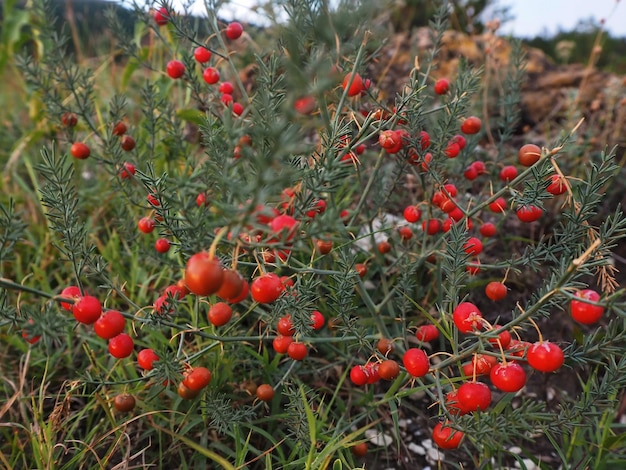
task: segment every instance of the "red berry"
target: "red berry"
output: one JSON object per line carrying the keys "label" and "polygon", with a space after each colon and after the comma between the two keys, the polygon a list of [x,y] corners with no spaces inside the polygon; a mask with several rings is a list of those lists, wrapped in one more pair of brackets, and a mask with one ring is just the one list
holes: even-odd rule
{"label": "red berry", "polygon": [[280,335],[287,336],[293,336],[295,333],[295,329],[291,320],[291,316],[288,314],[278,319],[277,330]]}
{"label": "red berry", "polygon": [[293,360],[300,361],[306,357],[308,350],[305,344],[297,342],[293,342],[288,346],[287,353]]}
{"label": "red berry", "polygon": [[312,326],[313,330],[318,330],[322,329],[325,323],[325,319],[324,315],[320,312],[316,310],[311,313]]}
{"label": "red berry", "polygon": [[109,339],[118,335],[124,331],[126,322],[125,318],[119,311],[113,310],[109,310],[100,316],[94,323],[94,330],[97,336],[104,339]]}
{"label": "red berry", "polygon": [[147,234],[152,232],[154,230],[155,224],[155,220],[149,217],[142,217],[138,222],[138,229],[142,232]]}
{"label": "red berry", "polygon": [[546,189],[546,191],[556,196],[564,193],[567,189],[567,185],[564,180],[560,175],[555,175],[551,176],[550,180],[551,182]]}
{"label": "red berry", "polygon": [[134,341],[127,333],[122,333],[110,339],[109,338],[108,349],[111,355],[116,358],[120,359],[128,357],[132,354],[134,347]]}
{"label": "red berry", "polygon": [[403,210],[403,215],[406,221],[412,223],[416,222],[420,219],[421,215],[421,211],[416,207],[418,206],[408,206]]}
{"label": "red berry", "polygon": [[203,72],[203,78],[206,83],[210,85],[217,83],[219,81],[220,77],[219,71],[216,68],[212,67],[207,67]]}
{"label": "red berry", "polygon": [[184,385],[189,389],[193,391],[199,391],[209,385],[212,378],[210,370],[205,367],[200,366],[192,369],[186,376],[182,383]]}
{"label": "red berry", "polygon": [[489,206],[490,210],[495,213],[504,213],[507,207],[507,204],[505,199],[501,197],[499,197],[494,201],[489,204]]}
{"label": "red berry", "polygon": [[428,357],[422,349],[416,348],[409,348],[403,356],[403,363],[405,368],[410,375],[414,377],[421,377],[427,374],[430,368],[430,365]]}
{"label": "red berry", "polygon": [[465,382],[457,389],[457,397],[460,405],[469,412],[476,411],[485,411],[490,406],[492,398],[491,392],[488,386],[481,382]]}
{"label": "red berry", "polygon": [[199,46],[195,48],[194,53],[194,57],[197,62],[201,63],[205,63],[209,61],[212,55],[211,51],[206,48],[202,46]]}
{"label": "red berry", "polygon": [[64,126],[69,127],[74,127],[77,125],[78,119],[76,113],[66,112],[61,117],[61,121]]}
{"label": "red berry", "polygon": [[151,349],[147,348],[138,352],[137,358],[137,362],[140,367],[145,370],[152,370],[154,362],[160,360],[159,356]]}
{"label": "red berry", "polygon": [[177,60],[172,60],[167,63],[166,67],[166,71],[169,77],[173,79],[177,79],[183,76],[185,72],[185,65],[181,61]]}
{"label": "red berry", "polygon": [[517,177],[518,173],[517,169],[515,166],[509,165],[508,166],[504,166],[500,172],[500,178],[502,181],[507,183],[511,181]]}
{"label": "red berry", "polygon": [[221,302],[217,302],[211,306],[209,310],[207,315],[209,322],[215,326],[222,326],[228,323],[232,317],[232,308],[227,303]]}
{"label": "red berry", "polygon": [[362,77],[357,73],[348,73],[343,80],[342,86],[345,91],[347,88],[347,95],[351,97],[355,96],[360,95],[364,88]]}
{"label": "red berry", "polygon": [[160,238],[155,241],[155,248],[157,252],[162,253],[166,253],[169,251],[170,247],[170,243],[167,239],[163,238]]}
{"label": "red berry", "polygon": [[125,162],[119,171],[119,175],[121,179],[128,179],[132,178],[135,174],[136,170],[135,166],[131,163],[127,162]]}
{"label": "red berry", "polygon": [[234,91],[234,87],[232,83],[227,81],[223,81],[220,85],[218,89],[218,92],[232,95]]}
{"label": "red berry", "polygon": [[546,341],[538,341],[529,347],[526,353],[527,360],[530,366],[539,371],[549,373],[557,370],[564,364],[564,354],[561,348],[557,344]]}
{"label": "red berry", "polygon": [[296,99],[293,105],[296,112],[300,114],[307,115],[314,111],[317,105],[316,99],[312,96],[309,95]]}
{"label": "red berry", "polygon": [[482,125],[481,121],[478,117],[474,116],[469,116],[471,117],[466,118],[461,125],[461,131],[465,134],[477,134],[480,130]]}
{"label": "red berry", "polygon": [[495,387],[504,392],[516,392],[523,388],[526,382],[526,374],[523,368],[518,364],[514,362],[510,362],[506,364],[497,364],[492,367],[490,374],[491,381]]}
{"label": "red berry", "polygon": [[162,26],[167,24],[169,20],[170,16],[169,13],[165,7],[160,8],[154,12],[154,19],[157,24],[157,25]]}
{"label": "red berry", "polygon": [[[64,288],[61,292],[60,297],[78,300],[82,295],[80,288],[77,286],[69,286]],[[67,302],[61,302],[61,307],[67,311],[71,311],[74,305]]]}
{"label": "red berry", "polygon": [[270,221],[269,226],[272,231],[276,235],[280,237],[284,237],[285,240],[291,240],[296,233],[297,228],[298,224],[297,220],[291,216],[286,214],[282,214],[274,218]]}
{"label": "red berry", "polygon": [[461,152],[461,148],[459,144],[456,142],[451,142],[453,141],[449,142],[444,151],[446,157],[451,158],[456,158],[459,154]]}
{"label": "red berry", "polygon": [[367,371],[362,365],[357,365],[351,368],[350,375],[350,379],[355,385],[362,386],[367,384],[369,379]]}
{"label": "red berry", "polygon": [[190,257],[187,263],[185,271],[185,284],[190,291],[195,294],[201,296],[210,295],[218,291],[221,286],[223,279],[223,269],[219,260],[213,256],[206,252],[199,252]]}
{"label": "red berry", "polygon": [[96,322],[100,317],[102,313],[102,306],[99,300],[92,296],[86,295],[79,298],[77,302],[73,304],[72,311],[74,318],[81,323],[90,325]]}
{"label": "red berry", "polygon": [[483,319],[482,314],[475,304],[468,302],[462,302],[453,310],[453,320],[456,326],[461,332],[466,333],[474,332],[474,331],[482,329],[483,323]]}
{"label": "red berry", "polygon": [[253,300],[261,304],[275,302],[284,290],[284,287],[279,276],[273,273],[267,273],[256,278],[251,282],[250,291]]}
{"label": "red berry", "polygon": [[518,209],[516,213],[519,220],[525,223],[529,223],[533,222],[537,220],[541,217],[543,213],[542,209],[536,206],[532,205],[526,205],[528,206],[523,206]]}
{"label": "red berry", "polygon": [[232,40],[236,40],[237,39],[242,35],[243,31],[243,27],[240,23],[235,21],[236,22],[231,22],[227,27],[225,31],[225,33],[228,39]]}
{"label": "red berry", "polygon": [[379,373],[380,377],[384,380],[389,380],[387,381],[393,380],[398,377],[400,372],[400,368],[398,364],[395,360],[388,359],[383,361],[379,365]]}
{"label": "red berry", "polygon": [[[505,330],[498,334],[497,338],[491,338],[488,340],[494,347],[507,349],[509,346],[512,340],[510,332]],[[493,325],[493,330],[498,329],[502,326],[498,325]]]}
{"label": "red berry", "polygon": [[518,156],[520,164],[524,166],[529,167],[536,163],[540,159],[541,153],[541,149],[537,145],[531,144],[526,144],[519,149]]}
{"label": "red berry", "polygon": [[437,80],[434,85],[434,90],[437,95],[442,95],[446,94],[449,90],[449,85],[450,85],[448,80],[444,78]]}
{"label": "red berry", "polygon": [[273,347],[276,352],[280,354],[284,354],[288,352],[288,347],[293,341],[293,336],[285,336],[279,335],[274,338],[273,343]]}
{"label": "red berry", "polygon": [[222,283],[216,294],[220,298],[227,301],[238,297],[244,287],[244,280],[240,273],[234,269],[225,269],[223,272],[223,276]]}
{"label": "red berry", "polygon": [[486,222],[480,226],[479,231],[483,237],[491,237],[495,236],[497,232],[497,228],[494,224],[490,222]]}
{"label": "red berry", "polygon": [[600,296],[596,291],[589,289],[579,290],[574,296],[583,300],[572,300],[570,307],[572,318],[578,322],[584,324],[592,324],[597,322],[602,316],[604,312],[604,307],[597,305],[593,305],[584,301],[587,300],[593,302],[599,302]]}
{"label": "red berry", "polygon": [[507,293],[507,287],[501,282],[493,281],[489,283],[485,288],[485,292],[488,298],[494,301],[498,301],[502,300],[506,297]]}
{"label": "red berry", "polygon": [[464,433],[449,426],[447,422],[435,424],[432,434],[432,439],[435,444],[442,449],[454,449],[458,448],[461,442],[464,437]]}
{"label": "red berry", "polygon": [[430,324],[422,325],[417,329],[415,336],[418,340],[424,342],[429,342],[434,340],[439,337],[439,332],[438,328],[434,325]]}
{"label": "red berry", "polygon": [[90,155],[90,148],[85,144],[81,142],[74,142],[71,147],[70,152],[74,158],[84,160],[82,159],[87,159]]}
{"label": "red berry", "polygon": [[471,256],[476,256],[481,253],[483,249],[483,245],[480,239],[474,237],[470,237],[463,247],[465,252],[466,253]]}

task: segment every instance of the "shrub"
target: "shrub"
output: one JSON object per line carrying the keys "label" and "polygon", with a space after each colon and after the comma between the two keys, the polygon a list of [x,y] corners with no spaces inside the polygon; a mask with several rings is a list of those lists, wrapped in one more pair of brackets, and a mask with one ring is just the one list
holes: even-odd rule
{"label": "shrub", "polygon": [[[371,444],[394,443],[367,454],[375,461],[406,461],[403,428],[408,417],[425,428],[440,450],[433,458],[444,466],[500,467],[534,458],[536,446],[551,446],[559,464],[586,466],[613,462],[619,438],[611,423],[624,382],[624,304],[611,253],[625,233],[626,223],[620,208],[599,219],[603,194],[618,170],[612,149],[586,156],[575,156],[574,129],[565,129],[529,163],[519,165],[516,137],[523,52],[518,46],[499,83],[489,82],[461,60],[444,93],[435,93],[438,45],[447,26],[444,7],[432,21],[432,53],[419,59],[392,103],[379,100],[375,76],[369,75],[382,39],[365,12],[346,1],[332,12],[315,2],[295,1],[284,4],[288,19],[259,35],[259,40],[220,20],[215,10],[208,10],[209,37],[197,35],[190,19],[163,3],[147,14],[134,37],[125,36],[114,13],[107,16],[110,30],[118,34],[124,60],[91,70],[66,54],[67,40],[55,34],[53,20],[37,25],[45,53],[19,57],[19,67],[32,98],[38,100],[52,128],[30,175],[39,206],[26,194],[2,205],[0,256],[0,313],[11,349],[22,353],[19,385],[12,379],[4,385],[11,425],[0,428],[8,443],[1,455],[13,466],[51,461],[69,468],[120,463],[199,466],[211,461],[225,468],[353,468]],[[497,101],[497,117],[480,114],[482,95]],[[535,392],[546,384],[569,386],[552,399]],[[595,322],[576,323],[568,312],[573,301],[579,319],[588,305]],[[45,215],[45,226],[29,223],[28,207]],[[209,60],[195,61],[194,50],[201,46],[211,53]],[[517,165],[517,176],[499,178],[502,167]],[[566,191],[549,191],[556,174]]]}

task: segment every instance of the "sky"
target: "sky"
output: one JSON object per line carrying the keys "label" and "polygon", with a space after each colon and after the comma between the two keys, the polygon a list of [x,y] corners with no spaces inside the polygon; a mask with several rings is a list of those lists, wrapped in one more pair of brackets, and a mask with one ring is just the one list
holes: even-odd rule
{"label": "sky", "polygon": [[[597,25],[601,19],[605,20],[605,28],[614,36],[626,37],[626,0],[494,0],[498,6],[509,7],[509,13],[514,18],[503,24],[501,33],[506,35],[511,34],[517,37],[532,37],[546,33],[550,35],[556,33],[559,29],[570,30],[574,28],[580,20],[594,19]],[[256,4],[255,0],[231,0],[230,5],[222,12],[225,19],[235,18],[243,22],[259,22],[260,17],[253,12],[250,6]],[[204,9],[204,4],[202,0],[196,0],[194,6],[200,10]],[[183,0],[174,0],[175,4]],[[230,14],[227,10],[231,10],[235,13]]]}
{"label": "sky", "polygon": [[605,20],[605,29],[615,36],[626,37],[626,1],[606,0],[498,0],[498,5],[510,7],[510,14],[514,19],[504,24],[501,33],[506,34],[512,34],[517,37],[533,37],[544,33],[553,34],[560,30],[572,30],[580,20],[586,20],[593,17],[597,25],[601,19]]}

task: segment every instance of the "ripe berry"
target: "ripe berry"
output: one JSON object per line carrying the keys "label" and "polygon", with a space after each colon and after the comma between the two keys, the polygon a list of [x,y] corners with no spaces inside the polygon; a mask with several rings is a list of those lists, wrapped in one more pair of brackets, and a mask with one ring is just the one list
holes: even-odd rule
{"label": "ripe berry", "polygon": [[223,276],[222,283],[216,294],[220,298],[227,301],[238,297],[244,287],[244,280],[240,273],[234,269],[225,269],[223,272]]}
{"label": "ripe berry", "polygon": [[61,120],[62,124],[67,127],[75,127],[77,124],[78,119],[76,113],[67,112],[62,115]]}
{"label": "ripe berry", "polygon": [[457,142],[449,142],[446,147],[444,151],[446,157],[451,158],[456,158],[459,154],[461,152],[461,148]]}
{"label": "ripe berry", "polygon": [[354,73],[354,79],[352,73],[348,73],[343,80],[342,86],[345,91],[347,88],[347,95],[350,97],[360,95],[364,88],[362,77],[358,73]]}
{"label": "ripe berry", "polygon": [[437,95],[442,95],[446,94],[449,90],[449,85],[450,85],[448,80],[444,78],[437,80],[434,85],[434,90]]}
{"label": "ripe berry", "polygon": [[187,263],[185,271],[185,283],[188,289],[193,293],[200,296],[210,295],[218,291],[221,286],[223,279],[223,269],[219,260],[213,256],[206,252],[199,252],[190,257]]}
{"label": "ripe berry", "polygon": [[182,77],[185,72],[185,65],[181,61],[177,60],[172,60],[167,63],[166,67],[166,71],[169,77],[173,79],[177,79]]}
{"label": "ripe berry", "polygon": [[458,448],[461,442],[464,437],[464,433],[449,426],[446,420],[446,422],[436,424],[432,433],[432,439],[435,444],[442,449],[454,449]]}
{"label": "ripe berry", "polygon": [[205,367],[200,366],[192,369],[186,376],[182,383],[187,388],[193,391],[199,391],[205,387],[208,386],[211,380],[212,376],[211,372]]}
{"label": "ripe berry", "polygon": [[114,357],[120,359],[128,357],[131,355],[134,348],[134,341],[127,333],[122,333],[110,339],[109,338],[108,349],[110,354]]}
{"label": "ripe berry", "polygon": [[[80,288],[77,286],[68,286],[63,289],[60,294],[60,297],[78,300],[82,295]],[[71,304],[67,302],[61,302],[60,304],[62,308],[68,311],[72,310],[74,304]]]}
{"label": "ripe berry", "polygon": [[288,352],[288,347],[293,341],[293,336],[285,336],[279,335],[274,338],[272,345],[275,351],[280,354],[284,354]]}
{"label": "ripe berry", "polygon": [[212,55],[211,51],[206,48],[202,46],[199,46],[195,48],[194,53],[194,57],[197,62],[201,63],[205,63],[209,61]]}
{"label": "ripe berry", "polygon": [[495,213],[504,213],[507,207],[507,204],[505,199],[501,197],[499,197],[494,201],[489,204],[489,206],[490,210]]}
{"label": "ripe berry", "polygon": [[287,349],[287,353],[293,360],[300,361],[306,357],[308,350],[305,344],[297,342],[292,342]]}
{"label": "ripe berry", "polygon": [[398,363],[394,360],[389,359],[382,361],[379,365],[379,374],[382,379],[387,380],[393,380],[399,375],[400,369]]}
{"label": "ripe berry", "polygon": [[170,243],[167,239],[163,238],[160,238],[155,241],[155,248],[158,253],[166,253],[169,251],[170,247]]}
{"label": "ripe berry", "polygon": [[562,349],[557,344],[546,341],[538,341],[531,345],[528,349],[526,353],[527,360],[530,366],[539,371],[549,373],[557,370],[564,364],[564,355]]}
{"label": "ripe berry", "polygon": [[430,368],[429,360],[427,355],[422,349],[416,348],[409,348],[403,356],[403,365],[409,374],[414,377],[421,377],[427,374]]}
{"label": "ripe berry", "polygon": [[604,307],[597,305],[593,305],[584,301],[587,300],[593,302],[599,302],[600,296],[596,291],[589,289],[585,289],[577,292],[574,296],[584,300],[572,300],[570,307],[572,318],[580,323],[587,324],[592,324],[597,322],[602,316],[604,312]]}
{"label": "ripe berry", "polygon": [[523,368],[518,364],[514,362],[510,362],[505,364],[497,364],[491,368],[490,377],[491,381],[495,387],[504,392],[516,392],[523,388],[526,382],[526,374]]}
{"label": "ripe berry", "polygon": [[216,68],[212,67],[207,67],[203,72],[203,78],[206,83],[210,85],[217,83],[219,81],[220,77],[219,71]]}
{"label": "ripe berry", "polygon": [[382,354],[386,356],[394,350],[394,345],[392,341],[390,339],[386,338],[380,338],[377,343],[376,347],[378,351]]}
{"label": "ripe berry", "polygon": [[277,325],[277,330],[280,335],[287,336],[293,336],[296,332],[291,320],[291,316],[288,314],[278,319]]}
{"label": "ripe berry", "polygon": [[531,144],[526,144],[519,149],[518,156],[519,162],[524,166],[529,167],[536,163],[540,159],[541,153],[541,149],[537,145]]}
{"label": "ripe berry", "polygon": [[497,301],[503,300],[507,294],[507,287],[501,282],[493,281],[488,283],[485,289],[485,293],[490,300]]}
{"label": "ripe berry", "polygon": [[500,172],[500,178],[502,181],[507,183],[511,181],[517,177],[518,173],[517,167],[510,165],[506,166],[504,166]]}
{"label": "ripe berry", "polygon": [[555,174],[550,177],[551,182],[545,190],[555,196],[562,194],[567,190],[567,186],[563,178],[559,175]]}
{"label": "ripe berry", "polygon": [[269,402],[274,398],[275,392],[272,386],[268,384],[262,384],[257,387],[256,392],[257,398],[262,401]]}
{"label": "ripe berry", "polygon": [[462,302],[453,310],[453,320],[457,328],[464,333],[469,333],[481,329],[483,324],[482,319],[482,314],[475,304],[468,302]]}
{"label": "ripe berry", "polygon": [[457,389],[457,397],[460,405],[469,412],[476,411],[485,411],[490,406],[492,398],[491,392],[488,386],[481,382],[465,382]]}
{"label": "ripe berry", "polygon": [[124,135],[121,140],[120,144],[123,150],[127,151],[131,151],[135,148],[136,144],[136,142],[132,136],[128,135]]}
{"label": "ripe berry", "polygon": [[114,337],[123,332],[125,328],[126,320],[120,312],[115,310],[109,310],[100,316],[94,323],[94,330],[97,336],[104,339],[109,339]]}
{"label": "ripe berry", "polygon": [[317,311],[313,311],[311,314],[312,328],[316,331],[322,329],[325,323],[325,318],[323,314],[321,312]]}
{"label": "ripe berry", "polygon": [[416,207],[418,206],[408,206],[403,210],[403,215],[406,221],[412,223],[416,222],[420,219],[421,215],[421,211]]}
{"label": "ripe berry", "polygon": [[207,316],[210,323],[217,327],[222,326],[228,323],[232,317],[232,308],[226,303],[222,302],[218,302],[211,306],[208,312]]}
{"label": "ripe berry", "polygon": [[482,125],[481,121],[478,117],[474,116],[469,116],[471,117],[466,118],[461,125],[461,131],[465,134],[477,134],[480,130]]}
{"label": "ripe berry", "polygon": [[235,115],[240,116],[243,114],[244,108],[242,104],[238,102],[234,102],[233,104],[232,102],[232,110]]}
{"label": "ripe berry", "polygon": [[542,209],[536,206],[532,205],[526,205],[528,206],[523,206],[519,208],[516,212],[516,214],[519,220],[525,223],[529,223],[533,222],[537,220],[541,217],[543,213]]}
{"label": "ripe berry", "polygon": [[463,247],[465,252],[466,253],[471,256],[476,256],[481,253],[483,249],[483,245],[480,239],[474,237],[470,237]]}
{"label": "ripe berry", "polygon": [[274,302],[281,295],[284,290],[284,287],[279,276],[273,273],[267,273],[254,279],[250,287],[250,292],[252,297],[256,302],[264,304]]}
{"label": "ripe berry", "polygon": [[490,222],[485,222],[487,223],[482,224],[479,229],[480,234],[485,237],[491,237],[495,236],[497,232],[497,228],[494,224]]}
{"label": "ripe berry", "polygon": [[138,352],[137,358],[137,362],[139,366],[144,370],[152,370],[154,366],[152,364],[160,359],[158,355],[151,348],[145,348]]}
{"label": "ripe berry", "polygon": [[228,39],[232,40],[236,40],[237,39],[242,35],[243,31],[243,27],[240,23],[235,21],[236,22],[231,22],[227,27],[225,31],[225,33]]}
{"label": "ripe berry", "polygon": [[152,232],[153,231],[155,226],[155,220],[149,217],[142,217],[138,222],[138,229],[142,232],[147,234]]}
{"label": "ripe berry", "polygon": [[166,8],[162,7],[160,8],[154,12],[154,19],[157,25],[162,26],[167,24],[169,20],[169,14]]}
{"label": "ripe berry", "polygon": [[430,324],[422,325],[417,329],[415,336],[418,340],[424,342],[429,342],[434,340],[439,337],[439,332],[438,328],[434,325]]}
{"label": "ripe berry", "polygon": [[119,175],[121,179],[128,179],[132,178],[135,174],[136,173],[136,169],[134,165],[133,164],[128,162],[124,162],[123,166],[121,167],[119,171]]}
{"label": "ripe berry", "polygon": [[[488,340],[494,348],[502,348],[507,349],[509,346],[512,340],[510,332],[504,329],[496,338],[489,338]],[[501,328],[501,325],[493,325],[494,330]]]}
{"label": "ripe berry", "polygon": [[81,323],[90,325],[96,322],[100,317],[102,313],[102,307],[100,301],[92,296],[86,295],[79,298],[77,302],[73,304],[72,311],[74,318]]}
{"label": "ripe berry", "polygon": [[74,142],[71,147],[70,152],[74,158],[84,160],[82,159],[87,159],[90,155],[90,148],[85,144],[81,142]]}

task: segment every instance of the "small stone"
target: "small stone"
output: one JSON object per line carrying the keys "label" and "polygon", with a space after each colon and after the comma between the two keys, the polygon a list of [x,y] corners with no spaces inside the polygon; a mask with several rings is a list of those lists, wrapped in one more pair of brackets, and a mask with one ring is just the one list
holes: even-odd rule
{"label": "small stone", "polygon": [[514,446],[507,449],[513,454],[514,454],[518,455],[522,453],[522,449],[520,447]]}
{"label": "small stone", "polygon": [[393,438],[390,436],[372,429],[368,429],[370,430],[365,431],[365,437],[374,445],[382,447],[386,447],[390,446],[393,442]]}
{"label": "small stone", "polygon": [[426,449],[423,447],[413,442],[408,445],[408,449],[412,452],[419,455],[423,455],[422,456],[426,454]]}
{"label": "small stone", "polygon": [[438,449],[434,448],[431,448],[427,450],[426,458],[431,462],[438,462],[445,461],[445,457],[443,453]]}

